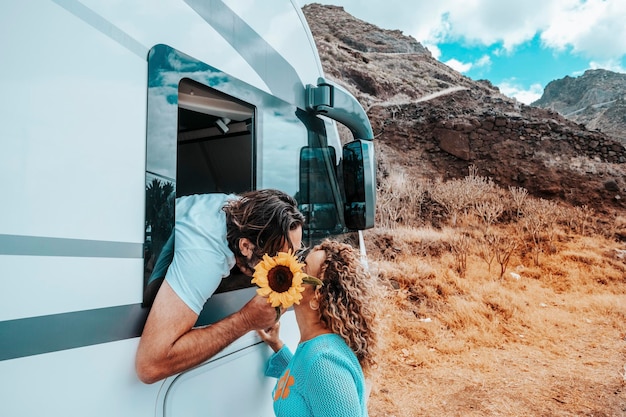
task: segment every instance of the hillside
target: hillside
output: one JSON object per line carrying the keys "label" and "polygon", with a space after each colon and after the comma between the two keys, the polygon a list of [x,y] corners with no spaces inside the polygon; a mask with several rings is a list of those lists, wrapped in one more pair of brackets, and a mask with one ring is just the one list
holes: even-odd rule
{"label": "hillside", "polygon": [[605,70],[598,69],[596,70],[588,70],[582,75],[578,77],[571,77],[567,76],[561,79],[552,81],[547,85],[541,98],[532,104],[536,106],[554,110],[571,120],[584,125],[591,130],[598,130],[616,138],[626,145],[626,75]]}
{"label": "hillside", "polygon": [[571,205],[592,207],[599,213],[610,215],[626,210],[626,149],[619,141],[601,132],[591,131],[551,110],[523,105],[503,95],[489,81],[474,81],[439,62],[418,42],[396,30],[385,30],[355,18],[339,7],[310,4],[303,8],[318,47],[325,72],[328,78],[344,86],[358,98],[368,113],[376,136],[379,159],[379,175],[385,177],[393,167],[404,170],[413,179],[459,178],[467,175],[470,165],[476,166],[480,174],[491,178],[502,187],[524,187],[534,196],[559,200]]}

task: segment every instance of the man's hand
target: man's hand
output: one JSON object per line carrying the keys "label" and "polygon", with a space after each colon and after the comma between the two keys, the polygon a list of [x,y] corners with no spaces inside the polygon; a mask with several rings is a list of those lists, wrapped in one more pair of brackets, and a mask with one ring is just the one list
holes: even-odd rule
{"label": "man's hand", "polygon": [[[279,316],[277,312],[276,308],[272,307],[267,298],[257,295],[249,301],[239,312],[248,326],[247,327],[251,330],[257,330],[266,329],[272,326],[276,323]],[[279,313],[283,313],[281,309]]]}

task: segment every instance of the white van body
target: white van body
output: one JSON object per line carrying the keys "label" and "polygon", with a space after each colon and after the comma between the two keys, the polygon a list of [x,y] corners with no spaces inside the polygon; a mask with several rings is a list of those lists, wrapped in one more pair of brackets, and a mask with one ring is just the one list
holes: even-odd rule
{"label": "white van body", "polygon": [[[342,204],[350,203],[340,179],[333,177],[342,153],[334,119],[361,118],[350,130],[365,133],[358,139],[371,140],[371,129],[359,106],[349,102],[336,118],[325,95],[335,87],[319,81],[323,73],[311,33],[296,0],[143,0],[8,0],[0,2],[0,92],[0,195],[0,417],[55,416],[176,416],[273,416],[271,393],[276,381],[263,376],[264,365],[271,352],[255,333],[247,334],[203,365],[151,385],[141,383],[134,372],[135,352],[149,306],[144,297],[149,252],[156,239],[155,222],[148,225],[147,190],[151,184],[168,185],[179,195],[197,192],[236,192],[257,188],[278,188],[297,197],[313,226],[307,235],[309,244],[325,236],[339,236],[366,227],[349,226]],[[209,299],[198,325],[207,325],[239,309],[254,293],[254,287],[226,289]],[[325,202],[303,197],[303,171],[328,174]],[[294,350],[299,338],[292,310],[282,318],[282,336]],[[323,155],[330,167],[303,168],[303,155]],[[328,222],[313,212],[338,209]],[[365,185],[369,199],[376,186],[371,181]],[[302,152],[310,147],[327,149],[322,152]]]}

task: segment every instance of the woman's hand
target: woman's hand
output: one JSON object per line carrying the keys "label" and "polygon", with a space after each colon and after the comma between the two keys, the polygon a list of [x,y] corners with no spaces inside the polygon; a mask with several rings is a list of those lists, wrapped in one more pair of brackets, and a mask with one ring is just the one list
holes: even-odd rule
{"label": "woman's hand", "polygon": [[280,322],[276,322],[275,324],[268,328],[260,330],[256,330],[262,340],[272,348],[274,352],[278,352],[282,348],[284,344],[281,340],[279,336]]}

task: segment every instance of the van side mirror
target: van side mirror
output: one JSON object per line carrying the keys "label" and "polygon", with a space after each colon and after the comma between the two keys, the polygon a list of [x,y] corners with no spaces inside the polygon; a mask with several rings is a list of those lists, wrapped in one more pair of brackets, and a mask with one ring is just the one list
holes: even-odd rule
{"label": "van side mirror", "polygon": [[342,229],[339,213],[341,206],[337,204],[339,192],[336,176],[336,153],[333,147],[313,147],[307,146],[300,149],[300,177],[299,181],[300,187],[298,195],[299,209],[305,215],[307,227],[313,234],[322,233],[336,232]]}
{"label": "van side mirror", "polygon": [[345,197],[344,215],[346,227],[353,230],[362,230],[374,227],[376,186],[374,151],[373,142],[364,140],[357,139],[343,146],[343,157],[342,162]]}

